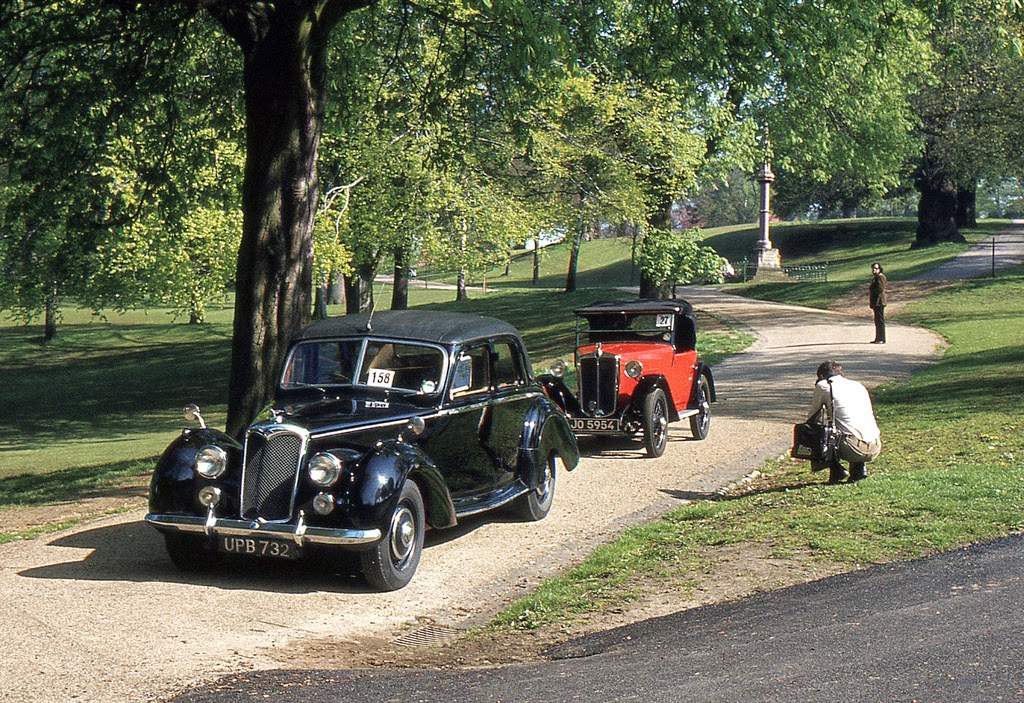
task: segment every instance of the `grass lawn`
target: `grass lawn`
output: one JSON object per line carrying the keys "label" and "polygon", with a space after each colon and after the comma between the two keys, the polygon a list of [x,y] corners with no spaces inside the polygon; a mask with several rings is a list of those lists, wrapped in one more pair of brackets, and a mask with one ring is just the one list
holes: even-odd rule
{"label": "grass lawn", "polygon": [[[711,571],[716,547],[746,543],[774,558],[816,559],[856,566],[912,558],[1024,530],[1024,374],[1020,351],[1024,344],[1024,270],[999,277],[966,283],[919,300],[900,320],[933,328],[948,338],[950,348],[941,362],[903,383],[886,385],[872,392],[885,446],[879,459],[870,465],[868,481],[832,487],[809,475],[807,463],[782,459],[767,463],[760,476],[723,499],[696,502],[680,508],[658,521],[629,529],[615,542],[599,549],[583,563],[510,607],[496,620],[496,628],[536,628],[643,597],[646,592],[670,584],[685,593],[695,575]],[[772,297],[786,299],[785,290]]]}

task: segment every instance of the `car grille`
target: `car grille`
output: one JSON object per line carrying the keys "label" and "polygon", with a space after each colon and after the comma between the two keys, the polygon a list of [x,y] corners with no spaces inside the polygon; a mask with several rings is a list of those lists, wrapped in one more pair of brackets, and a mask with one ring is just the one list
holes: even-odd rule
{"label": "car grille", "polygon": [[579,359],[580,404],[586,414],[592,416],[602,416],[615,414],[618,391],[619,365],[619,357],[612,355],[588,355]]}
{"label": "car grille", "polygon": [[290,518],[299,467],[308,437],[303,429],[297,428],[289,429],[276,426],[251,428],[247,436],[245,448],[245,464],[242,479],[241,517],[248,519],[283,520]]}

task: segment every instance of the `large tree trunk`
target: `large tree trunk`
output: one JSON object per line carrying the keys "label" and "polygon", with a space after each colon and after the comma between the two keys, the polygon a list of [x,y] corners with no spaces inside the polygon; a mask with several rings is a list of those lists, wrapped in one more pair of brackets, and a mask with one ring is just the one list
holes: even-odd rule
{"label": "large tree trunk", "polygon": [[391,306],[391,310],[404,310],[408,308],[409,270],[409,252],[407,247],[403,245],[398,245],[394,251],[394,276]]}
{"label": "large tree trunk", "polygon": [[45,302],[44,323],[44,341],[49,342],[56,338],[57,334],[57,324],[59,315],[57,305],[56,292],[48,296]]}
{"label": "large tree trunk", "polygon": [[346,310],[346,314],[356,314],[360,312],[361,288],[361,280],[357,274],[343,276],[343,283],[345,292]]}
{"label": "large tree trunk", "polygon": [[328,279],[327,292],[327,305],[342,305],[345,301],[344,288],[341,274],[336,271],[332,271]]}
{"label": "large tree trunk", "polygon": [[328,318],[327,299],[327,286],[324,282],[316,287],[314,301],[313,320],[322,320]]}
{"label": "large tree trunk", "polygon": [[586,224],[581,215],[576,232],[571,243],[570,253],[567,273],[566,276],[565,293],[570,293],[575,292],[577,288],[577,275],[580,250],[582,241],[586,231]]}
{"label": "large tree trunk", "polygon": [[967,187],[961,187],[957,189],[956,196],[957,197],[955,221],[958,228],[975,228],[977,225],[977,197],[976,184],[972,183]]}
{"label": "large tree trunk", "polygon": [[916,178],[916,186],[921,195],[918,207],[918,225],[914,247],[930,246],[947,241],[964,241],[957,228],[956,219],[957,198],[956,191],[944,163],[931,159],[926,156],[919,169]]}
{"label": "large tree trunk", "polygon": [[290,338],[310,321],[312,298],[312,224],[318,195],[317,156],[324,115],[327,40],[332,26],[346,12],[365,3],[327,0],[266,4],[248,12],[233,3],[217,3],[209,8],[243,50],[247,149],[243,189],[243,229],[236,275],[236,294],[227,432],[237,438],[272,396]]}
{"label": "large tree trunk", "polygon": [[356,266],[353,274],[343,276],[344,293],[346,314],[356,314],[370,311],[374,306],[373,293],[373,285],[375,274],[375,265],[369,263]]}

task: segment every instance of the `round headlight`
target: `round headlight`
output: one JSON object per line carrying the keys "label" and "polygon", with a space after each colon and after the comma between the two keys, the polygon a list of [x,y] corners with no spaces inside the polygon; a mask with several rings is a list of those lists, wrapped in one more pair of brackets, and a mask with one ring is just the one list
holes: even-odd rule
{"label": "round headlight", "polygon": [[197,454],[194,463],[194,470],[201,476],[208,479],[213,479],[217,478],[223,474],[227,466],[227,455],[225,451],[218,446],[208,445],[201,448]]}
{"label": "round headlight", "polygon": [[560,360],[556,360],[550,368],[550,373],[557,378],[563,378],[567,372],[567,366],[564,361]]}
{"label": "round headlight", "polygon": [[341,460],[329,453],[319,453],[310,458],[308,469],[308,475],[311,481],[318,486],[327,487],[332,485],[337,481],[341,474],[343,468]]}
{"label": "round headlight", "polygon": [[626,364],[625,371],[626,375],[631,378],[636,379],[640,377],[643,371],[643,365],[640,361],[634,360]]}

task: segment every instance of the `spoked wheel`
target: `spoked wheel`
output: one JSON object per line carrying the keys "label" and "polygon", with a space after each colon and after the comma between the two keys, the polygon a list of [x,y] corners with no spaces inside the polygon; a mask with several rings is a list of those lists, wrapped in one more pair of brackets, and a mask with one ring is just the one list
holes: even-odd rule
{"label": "spoked wheel", "polygon": [[556,483],[555,455],[550,455],[546,461],[544,469],[544,475],[540,484],[517,499],[514,506],[515,513],[522,519],[528,521],[538,521],[546,517],[552,506]]}
{"label": "spoked wheel", "polygon": [[693,438],[697,440],[702,440],[706,438],[709,432],[711,420],[711,395],[710,386],[705,376],[701,376],[698,391],[697,403],[698,413],[690,417],[690,427]]}
{"label": "spoked wheel", "polygon": [[652,457],[659,457],[663,455],[666,447],[668,432],[668,414],[666,397],[662,389],[654,389],[644,398],[643,413],[643,420],[644,442],[647,453]]}
{"label": "spoked wheel", "polygon": [[410,582],[417,569],[423,546],[425,523],[425,513],[422,497],[416,484],[410,480],[405,483],[399,500],[392,514],[387,533],[372,549],[361,553],[362,573],[370,586],[380,591],[392,591],[402,588]]}

